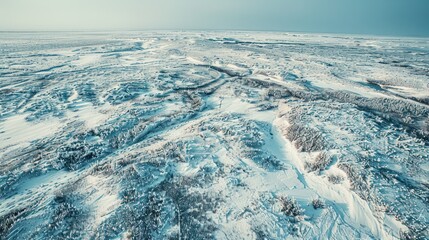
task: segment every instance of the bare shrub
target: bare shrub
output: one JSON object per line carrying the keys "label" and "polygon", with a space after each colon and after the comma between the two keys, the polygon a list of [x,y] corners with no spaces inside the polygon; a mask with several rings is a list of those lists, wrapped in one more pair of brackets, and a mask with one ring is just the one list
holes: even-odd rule
{"label": "bare shrub", "polygon": [[328,177],[328,181],[329,181],[334,184],[340,184],[343,180],[344,182],[344,178],[343,176],[330,174]]}
{"label": "bare shrub", "polygon": [[402,240],[415,240],[417,239],[415,235],[408,231],[406,231],[400,230],[400,234],[399,232],[400,238]]}
{"label": "bare shrub", "polygon": [[279,199],[282,205],[282,209],[281,210],[284,214],[290,217],[295,217],[302,216],[304,213],[304,209],[302,209],[294,198],[284,197],[280,197],[280,199]]}
{"label": "bare shrub", "polygon": [[427,239],[428,233],[428,227],[427,227],[420,230],[411,228],[409,231],[406,231],[400,230],[399,234],[401,240],[420,240]]}
{"label": "bare shrub", "polygon": [[358,165],[354,164],[346,163],[340,163],[339,165],[338,163],[338,168],[344,171],[350,180],[351,185],[351,189],[355,191],[361,198],[367,200],[371,198],[372,197],[371,192],[369,177],[369,173],[365,172],[365,170],[361,169]]}
{"label": "bare shrub", "polygon": [[312,128],[298,124],[293,124],[289,127],[288,127],[286,135],[289,140],[293,142],[298,149],[303,152],[309,152],[325,150],[327,147],[326,141],[321,132],[317,129]]}
{"label": "bare shrub", "polygon": [[313,199],[311,203],[314,209],[322,209],[326,207],[325,201],[323,199],[317,198],[315,199]]}
{"label": "bare shrub", "polygon": [[15,210],[1,217],[0,218],[0,239],[7,239],[7,235],[8,235],[10,230],[12,229],[16,222],[18,222],[20,218],[24,215],[26,210],[25,209],[21,209],[19,210]]}
{"label": "bare shrub", "polygon": [[403,99],[383,98],[369,98],[363,97],[353,93],[344,91],[332,91],[327,93],[328,98],[334,98],[342,102],[346,102],[355,104],[360,107],[363,108],[374,110],[385,113],[392,113],[397,114],[400,116],[410,116],[421,117],[429,115],[429,109],[422,105],[415,102],[409,101]]}
{"label": "bare shrub", "polygon": [[326,170],[329,166],[331,164],[332,160],[331,156],[326,152],[322,151],[324,152],[319,153],[316,158],[313,162],[308,162],[305,164],[305,168],[310,172],[315,172],[319,173],[322,171]]}

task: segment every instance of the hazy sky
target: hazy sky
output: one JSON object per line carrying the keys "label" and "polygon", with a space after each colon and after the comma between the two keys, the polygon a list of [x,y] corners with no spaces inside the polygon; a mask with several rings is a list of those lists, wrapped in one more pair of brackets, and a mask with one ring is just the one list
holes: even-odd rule
{"label": "hazy sky", "polygon": [[429,0],[0,0],[0,30],[141,30],[164,29],[197,30],[201,29],[232,30],[253,30],[352,33],[395,35],[429,36]]}

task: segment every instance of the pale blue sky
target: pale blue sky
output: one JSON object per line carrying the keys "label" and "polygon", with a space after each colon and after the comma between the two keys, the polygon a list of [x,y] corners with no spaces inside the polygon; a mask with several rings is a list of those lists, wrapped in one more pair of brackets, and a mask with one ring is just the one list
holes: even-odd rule
{"label": "pale blue sky", "polygon": [[193,30],[254,30],[277,31],[321,32],[392,35],[429,36],[429,0],[216,0],[69,0],[0,0],[0,30],[141,30],[164,29]]}

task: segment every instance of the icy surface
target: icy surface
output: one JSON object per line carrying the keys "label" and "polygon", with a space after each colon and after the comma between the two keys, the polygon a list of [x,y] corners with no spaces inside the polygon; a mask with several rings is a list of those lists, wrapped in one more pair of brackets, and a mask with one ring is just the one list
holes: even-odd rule
{"label": "icy surface", "polygon": [[89,34],[69,33],[0,33],[0,239],[333,239],[428,239],[429,204],[429,40],[346,36],[243,32],[134,32]]}

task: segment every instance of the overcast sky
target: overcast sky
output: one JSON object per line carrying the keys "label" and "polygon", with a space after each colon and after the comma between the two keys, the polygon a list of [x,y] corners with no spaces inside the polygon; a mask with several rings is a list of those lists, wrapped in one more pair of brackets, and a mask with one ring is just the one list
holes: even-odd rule
{"label": "overcast sky", "polygon": [[0,30],[142,30],[165,29],[192,30],[255,30],[278,31],[321,32],[388,35],[429,36],[429,0],[0,0]]}

